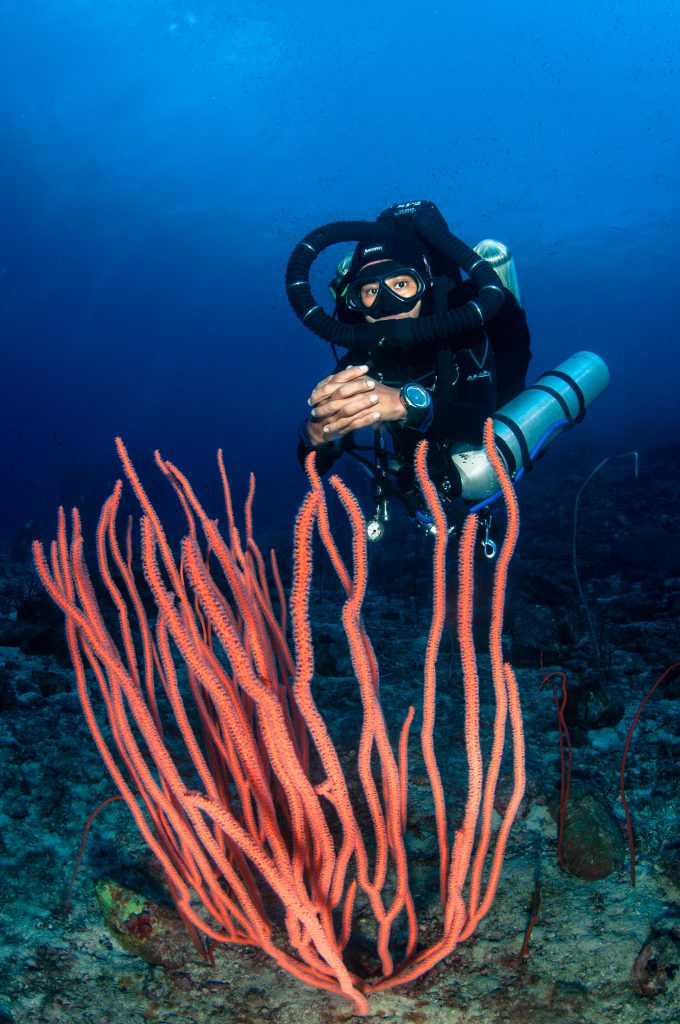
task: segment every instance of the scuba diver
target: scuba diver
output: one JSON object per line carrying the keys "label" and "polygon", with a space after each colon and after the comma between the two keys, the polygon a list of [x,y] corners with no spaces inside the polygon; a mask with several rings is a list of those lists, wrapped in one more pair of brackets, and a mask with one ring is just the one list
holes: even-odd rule
{"label": "scuba diver", "polygon": [[[367,524],[368,539],[383,537],[391,497],[398,496],[418,523],[430,530],[422,499],[414,482],[413,455],[419,439],[428,438],[428,470],[443,503],[450,529],[454,531],[470,511],[478,511],[490,523],[489,505],[499,496],[498,481],[481,445],[484,420],[493,415],[496,446],[511,477],[517,482],[557,435],[582,420],[588,407],[609,386],[608,366],[593,352],[576,352],[526,388],[526,372],[531,358],[529,333],[510,254],[503,244],[487,240],[472,249],[451,233],[438,208],[429,201],[393,205],[372,222],[353,221],[328,224],[309,233],[294,249],[286,270],[286,290],[295,314],[309,330],[331,343],[336,360],[335,370],[315,387],[308,399],[309,413],[299,432],[298,456],[301,462],[314,449],[318,471],[323,475],[342,454],[350,454],[371,472],[376,511]],[[335,304],[334,316],[327,314],[311,292],[310,269],[322,251],[341,242],[359,243],[339,264],[330,288]],[[373,446],[358,445],[353,433],[363,427],[374,427]],[[490,559],[495,549],[483,529],[481,545]],[[338,357],[337,347],[348,350]]]}
{"label": "scuba diver", "polygon": [[[430,440],[430,470],[448,509],[460,494],[460,485],[447,454],[452,442],[481,446],[483,424],[496,408],[523,390],[530,357],[530,339],[525,316],[516,296],[497,279],[481,285],[495,289],[497,311],[486,321],[477,305],[472,323],[461,331],[445,330],[436,338],[386,346],[384,328],[399,321],[414,321],[474,305],[481,291],[473,276],[463,279],[459,263],[427,240],[443,233],[453,239],[441,214],[433,204],[424,201],[396,206],[384,211],[355,248],[340,264],[331,287],[338,324],[375,325],[366,343],[350,346],[330,375],[316,385],[308,399],[310,414],[300,430],[298,456],[301,462],[310,450],[317,450],[317,468],[324,474],[343,452],[361,457],[353,432],[369,425],[378,431],[373,474],[377,499],[397,494],[412,512],[420,501],[414,486],[413,457],[419,439]],[[485,263],[473,252],[473,263]]]}

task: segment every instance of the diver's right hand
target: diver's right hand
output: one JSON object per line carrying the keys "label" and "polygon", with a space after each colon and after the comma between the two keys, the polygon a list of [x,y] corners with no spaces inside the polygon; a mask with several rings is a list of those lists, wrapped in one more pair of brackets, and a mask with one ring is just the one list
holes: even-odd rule
{"label": "diver's right hand", "polygon": [[308,436],[313,445],[320,446],[363,426],[371,425],[378,417],[374,409],[377,400],[375,395],[376,381],[367,376],[369,368],[366,364],[358,366],[348,366],[341,371],[330,375],[317,384],[308,399],[308,404],[311,408],[311,414],[306,426]]}

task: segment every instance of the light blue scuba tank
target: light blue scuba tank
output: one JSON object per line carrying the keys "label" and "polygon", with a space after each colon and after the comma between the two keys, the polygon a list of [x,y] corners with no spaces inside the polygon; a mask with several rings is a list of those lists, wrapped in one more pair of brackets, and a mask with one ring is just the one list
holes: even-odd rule
{"label": "light blue scuba tank", "polygon": [[491,239],[484,239],[474,246],[474,250],[486,261],[490,264],[506,288],[512,292],[521,306],[521,301],[515,262],[510,249],[502,242]]}
{"label": "light blue scuba tank", "polygon": [[[494,429],[498,448],[510,475],[516,480],[520,478],[537,455],[564,429],[581,420],[589,406],[605,391],[609,383],[609,371],[604,361],[595,353],[584,351],[575,354],[541,377],[494,414]],[[485,504],[499,489],[499,482],[482,448],[470,449],[469,445],[461,444],[452,447],[450,451],[454,467],[460,479],[463,499],[468,502]]]}

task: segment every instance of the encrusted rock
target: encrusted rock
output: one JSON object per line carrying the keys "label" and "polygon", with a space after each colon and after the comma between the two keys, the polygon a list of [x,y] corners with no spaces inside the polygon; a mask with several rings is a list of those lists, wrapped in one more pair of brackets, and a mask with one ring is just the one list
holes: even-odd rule
{"label": "encrusted rock", "polygon": [[598,795],[587,792],[582,794],[572,793],[567,806],[562,844],[563,867],[572,874],[583,879],[596,880],[606,877],[619,868],[624,862],[624,844],[619,826],[612,812]]}
{"label": "encrusted rock", "polygon": [[97,883],[95,894],[101,912],[111,932],[125,951],[140,957],[150,963],[176,968],[183,965],[190,956],[189,941],[185,927],[175,911],[168,909],[125,887],[108,879],[102,879]]}
{"label": "encrusted rock", "polygon": [[632,976],[635,985],[641,994],[648,996],[656,996],[677,987],[680,979],[680,917],[659,920],[654,926],[650,937],[641,950],[633,965]]}

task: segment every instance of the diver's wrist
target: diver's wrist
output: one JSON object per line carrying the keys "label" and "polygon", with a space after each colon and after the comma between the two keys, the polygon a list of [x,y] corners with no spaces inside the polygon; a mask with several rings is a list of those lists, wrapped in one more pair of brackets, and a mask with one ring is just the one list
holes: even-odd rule
{"label": "diver's wrist", "polygon": [[301,438],[306,446],[311,449],[324,447],[332,440],[325,435],[320,424],[312,420],[308,420],[301,425],[300,432]]}

